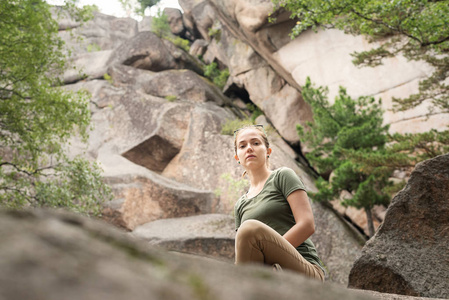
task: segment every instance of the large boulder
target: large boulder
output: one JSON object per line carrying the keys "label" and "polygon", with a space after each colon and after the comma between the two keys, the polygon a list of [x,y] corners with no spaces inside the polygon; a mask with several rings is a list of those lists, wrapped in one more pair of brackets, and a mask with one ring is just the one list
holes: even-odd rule
{"label": "large boulder", "polygon": [[143,31],[134,36],[115,49],[114,52],[108,62],[109,65],[121,64],[137,68],[156,72],[171,69],[191,69],[199,74],[203,73],[201,62],[175,46],[170,42],[164,39],[160,39],[155,33],[148,31]]}
{"label": "large boulder", "polygon": [[68,84],[87,79],[89,80],[103,78],[107,72],[108,67],[107,63],[112,53],[112,50],[101,51],[89,52],[83,53],[71,58],[70,63],[69,61],[70,67],[63,73],[63,83]]}
{"label": "large boulder", "polygon": [[255,266],[237,267],[232,264],[166,252],[148,247],[148,245],[91,218],[86,218],[71,214],[38,210],[30,211],[0,212],[0,233],[2,240],[0,247],[0,286],[2,298],[10,300],[35,299],[59,300],[64,299],[120,299],[149,300],[232,299],[236,300],[257,299],[308,299],[313,300],[330,299],[367,300],[376,298],[329,284],[324,284],[291,272],[275,273],[269,268]]}
{"label": "large boulder", "polygon": [[137,21],[131,18],[118,18],[97,12],[93,12],[95,17],[82,25],[78,22],[74,21],[66,12],[62,11],[60,7],[55,7],[53,11],[55,17],[58,21],[59,27],[59,35],[65,42],[68,48],[75,53],[79,54],[85,52],[111,50],[116,48],[125,41],[134,36],[138,31],[138,25]]}
{"label": "large boulder", "polygon": [[216,258],[230,262],[234,260],[235,226],[234,219],[231,215],[217,214],[204,214],[202,215],[171,219],[163,219],[141,225],[137,227],[133,230],[132,235],[147,241],[152,245],[162,247],[168,250]]}
{"label": "large boulder", "polygon": [[311,238],[317,249],[317,251],[327,271],[326,280],[332,282],[337,283],[343,286],[347,286],[348,282],[348,277],[352,267],[354,259],[360,255],[360,252],[366,240],[351,224],[344,220],[340,214],[332,209],[329,205],[313,202],[312,207],[315,219],[315,233]]}
{"label": "large boulder", "polygon": [[163,98],[167,98],[174,97],[174,99],[183,99],[194,102],[200,102],[213,101],[219,105],[229,104],[230,101],[223,95],[219,88],[207,79],[190,70],[168,70],[159,72],[146,83],[143,90],[148,94]]}
{"label": "large boulder", "polygon": [[373,238],[369,240],[363,249],[362,255],[354,264],[349,277],[349,286],[354,288],[374,290],[382,292],[428,297],[434,297],[449,298],[449,251],[447,251],[449,243],[449,154],[445,154],[418,164],[412,174],[405,188],[394,197],[388,209],[383,223]]}
{"label": "large boulder", "polygon": [[137,34],[122,44],[122,45],[115,49],[114,53],[109,62],[112,65],[116,63],[131,66],[135,68],[143,69],[157,72],[160,71],[170,69],[175,69],[177,66],[175,59],[167,48],[162,40],[155,34],[149,31],[144,31]]}
{"label": "large boulder", "polygon": [[171,32],[175,35],[180,36],[184,36],[186,30],[183,23],[182,13],[179,9],[166,7],[163,12],[167,17]]}
{"label": "large boulder", "polygon": [[[133,230],[139,225],[160,219],[191,216],[193,215],[213,213],[217,210],[217,203],[215,195],[211,192],[195,189],[191,187],[168,179],[143,168],[138,171],[139,166],[130,166],[131,163],[118,155],[114,160],[116,167],[115,169],[107,168],[105,171],[105,181],[111,188],[114,193],[115,199],[107,203],[103,212],[103,218],[111,223],[129,230]],[[103,158],[103,162],[111,163]]]}

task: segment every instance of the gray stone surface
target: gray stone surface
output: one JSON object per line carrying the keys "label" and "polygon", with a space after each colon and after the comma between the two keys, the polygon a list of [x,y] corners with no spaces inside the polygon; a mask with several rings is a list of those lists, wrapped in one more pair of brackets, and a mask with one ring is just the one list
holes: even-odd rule
{"label": "gray stone surface", "polygon": [[254,266],[237,267],[232,264],[195,256],[172,253],[149,247],[147,242],[134,238],[102,222],[61,211],[34,210],[32,211],[0,211],[0,235],[2,239],[0,246],[0,299],[17,300],[33,300],[44,299],[49,300],[72,299],[92,300],[101,299],[119,300],[123,299],[148,300],[232,299],[237,300],[258,299],[262,300],[275,299],[283,300],[304,299],[317,300],[328,299],[367,300],[371,299],[396,300],[422,300],[421,298],[407,297],[350,290],[331,284],[311,280],[291,272],[275,273],[269,268]]}
{"label": "gray stone surface", "polygon": [[363,249],[362,255],[355,262],[349,277],[349,287],[392,293],[426,297],[432,297],[449,298],[449,253],[448,249],[449,241],[449,154],[445,154],[423,162],[417,165],[404,189],[395,196],[387,210],[384,221],[373,238],[369,240]]}
{"label": "gray stone surface", "polygon": [[[168,70],[159,72],[144,84],[144,91],[148,94],[162,98],[171,97],[175,97],[175,99],[180,99],[192,102],[203,102],[212,101],[220,105],[228,104],[231,102],[222,93],[219,88],[212,83],[207,79],[190,70]],[[167,84],[168,81],[171,84]]]}
{"label": "gray stone surface", "polygon": [[149,31],[144,31],[138,33],[115,49],[113,55],[109,61],[110,66],[117,63],[140,69],[155,71],[155,72],[170,69],[175,69],[177,66],[175,58],[171,54],[169,48],[168,50],[163,41],[155,34]]}
{"label": "gray stone surface", "polygon": [[63,80],[65,84],[70,84],[82,80],[102,79],[107,72],[108,67],[107,62],[112,54],[112,50],[106,50],[104,51],[86,52],[73,57],[69,63],[71,67],[66,70],[63,75]]}
{"label": "gray stone surface", "polygon": [[113,16],[106,15],[98,12],[94,12],[94,18],[82,26],[78,23],[68,17],[66,13],[59,14],[58,22],[60,25],[59,35],[65,42],[69,49],[78,54],[85,52],[112,50],[128,39],[134,36],[138,31],[138,25],[137,21],[131,18],[117,18]]}
{"label": "gray stone surface", "polygon": [[105,182],[110,186],[113,191],[115,196],[115,200],[107,204],[103,212],[103,218],[111,223],[122,227],[129,230],[132,230],[139,225],[160,219],[189,216],[194,215],[211,213],[217,211],[218,203],[213,193],[206,191],[196,189],[165,178],[149,171],[143,170],[144,175],[136,174],[122,174],[116,177],[112,176],[105,177]]}
{"label": "gray stone surface", "polygon": [[325,266],[327,272],[326,276],[326,280],[340,284],[344,286],[348,286],[348,277],[354,261],[356,257],[360,256],[361,250],[366,240],[347,222],[336,212],[331,209],[329,205],[318,203],[312,203],[312,207],[315,218],[315,233],[311,238],[315,245],[320,258]]}
{"label": "gray stone surface", "polygon": [[135,240],[128,238],[121,233],[93,220],[69,214],[59,214],[43,211],[29,212],[1,212],[0,223],[0,231],[2,239],[0,246],[0,286],[2,299],[14,300],[33,299],[146,299],[257,299],[295,299],[299,297],[309,299],[372,299],[371,297],[358,294],[335,286],[322,284],[292,273],[274,274],[269,268],[243,267],[236,267],[230,264],[168,253],[149,248]]}
{"label": "gray stone surface", "polygon": [[202,215],[179,218],[159,220],[138,226],[132,231],[132,235],[141,239],[148,241],[150,245],[159,246],[168,250],[210,257],[217,259],[225,260],[232,263],[234,259],[235,227],[234,219],[231,215],[217,214],[204,214]]}
{"label": "gray stone surface", "polygon": [[185,34],[185,30],[186,30],[184,26],[182,17],[182,13],[179,9],[166,7],[163,12],[167,17],[171,32],[175,35],[179,36],[183,36]]}
{"label": "gray stone surface", "polygon": [[203,73],[202,64],[199,60],[191,56],[183,50],[179,49],[169,41],[164,39],[160,39],[155,33],[148,31],[142,31],[137,34],[123,43],[115,49],[108,62],[109,65],[121,64],[134,67],[135,68],[157,72],[172,69],[189,69],[201,74]]}

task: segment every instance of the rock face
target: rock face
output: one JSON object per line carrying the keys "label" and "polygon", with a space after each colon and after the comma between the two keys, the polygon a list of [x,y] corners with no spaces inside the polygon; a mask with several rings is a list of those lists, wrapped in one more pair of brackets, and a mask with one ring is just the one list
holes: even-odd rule
{"label": "rock face", "polygon": [[148,241],[152,245],[156,245],[169,250],[222,259],[234,263],[235,226],[233,217],[229,215],[215,214],[205,214],[203,215],[180,218],[159,220],[136,227],[131,234],[137,237]]}
{"label": "rock face", "polygon": [[392,201],[388,209],[383,223],[373,238],[369,240],[363,249],[362,255],[354,264],[349,277],[349,286],[354,288],[367,289],[383,292],[417,296],[449,298],[449,253],[448,249],[449,241],[449,153],[418,164],[413,172],[406,186]]}
{"label": "rock face", "polygon": [[365,242],[364,237],[360,235],[357,231],[336,212],[332,209],[321,203],[312,203],[312,208],[315,216],[320,216],[315,218],[315,222],[316,232],[311,238],[316,247],[321,259],[326,267],[326,280],[346,286],[348,281],[348,275],[352,267],[352,263],[356,257],[358,257]]}
{"label": "rock face", "polygon": [[169,69],[191,69],[201,74],[203,72],[201,62],[192,57],[188,54],[180,49],[176,48],[172,43],[161,39],[155,34],[149,31],[144,31],[137,34],[116,48],[112,56],[109,61],[109,65],[120,64],[131,66],[135,68],[148,70],[157,72]]}
{"label": "rock face", "polygon": [[[181,6],[189,11],[194,11],[195,6],[204,6],[204,1],[213,7],[215,14],[223,25],[222,30],[228,30],[241,41],[251,46],[254,51],[263,58],[273,70],[291,86],[297,89],[305,83],[305,79],[309,76],[316,85],[329,86],[329,100],[332,101],[337,93],[340,85],[347,88],[348,94],[354,97],[365,95],[371,95],[382,99],[382,104],[385,111],[385,122],[390,124],[390,132],[421,132],[426,131],[430,128],[443,128],[449,124],[449,114],[435,112],[427,119],[429,103],[425,103],[414,109],[404,112],[394,114],[391,110],[393,106],[392,98],[404,98],[418,91],[418,82],[430,74],[432,68],[421,62],[411,62],[400,56],[385,60],[382,66],[374,68],[359,68],[353,65],[351,53],[358,51],[366,51],[375,47],[375,43],[370,43],[361,36],[354,36],[346,34],[338,30],[321,30],[316,33],[311,30],[303,33],[292,41],[288,35],[296,21],[289,18],[288,12],[280,10],[273,13],[273,3],[269,0],[258,1],[238,0],[185,1],[180,1]],[[271,23],[267,20],[269,15],[277,19],[276,23]],[[194,18],[205,19],[204,12],[200,15],[193,15]]]}
{"label": "rock face", "polygon": [[150,248],[106,225],[97,221],[70,214],[40,211],[8,212],[0,211],[0,235],[2,239],[0,246],[0,287],[2,298],[10,300],[58,299],[140,299],[151,300],[228,299],[242,300],[251,299],[334,299],[367,300],[375,298],[339,287],[314,281],[293,273],[273,273],[271,268],[257,267],[237,267],[233,265],[208,259],[177,255]]}

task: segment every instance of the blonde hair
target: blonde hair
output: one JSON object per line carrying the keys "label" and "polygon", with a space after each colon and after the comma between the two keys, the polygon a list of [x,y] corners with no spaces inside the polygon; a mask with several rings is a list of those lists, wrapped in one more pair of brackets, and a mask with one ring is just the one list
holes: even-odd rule
{"label": "blonde hair", "polygon": [[[259,133],[262,138],[262,141],[267,149],[271,147],[270,146],[267,135],[263,127],[263,125],[246,125],[234,131],[234,148],[236,156],[237,154],[237,139],[239,134],[243,131],[249,129],[255,129],[260,132]],[[245,170],[242,175],[242,179],[247,173],[247,171]],[[267,167],[269,167],[269,161],[267,158]]]}

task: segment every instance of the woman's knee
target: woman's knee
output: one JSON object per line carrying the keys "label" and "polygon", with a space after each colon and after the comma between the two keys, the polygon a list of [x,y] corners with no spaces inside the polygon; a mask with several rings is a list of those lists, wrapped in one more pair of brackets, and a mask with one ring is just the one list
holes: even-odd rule
{"label": "woman's knee", "polygon": [[242,223],[237,232],[236,239],[242,239],[247,240],[247,239],[252,237],[254,238],[257,234],[258,233],[264,230],[265,224],[259,221],[255,220],[247,220]]}

